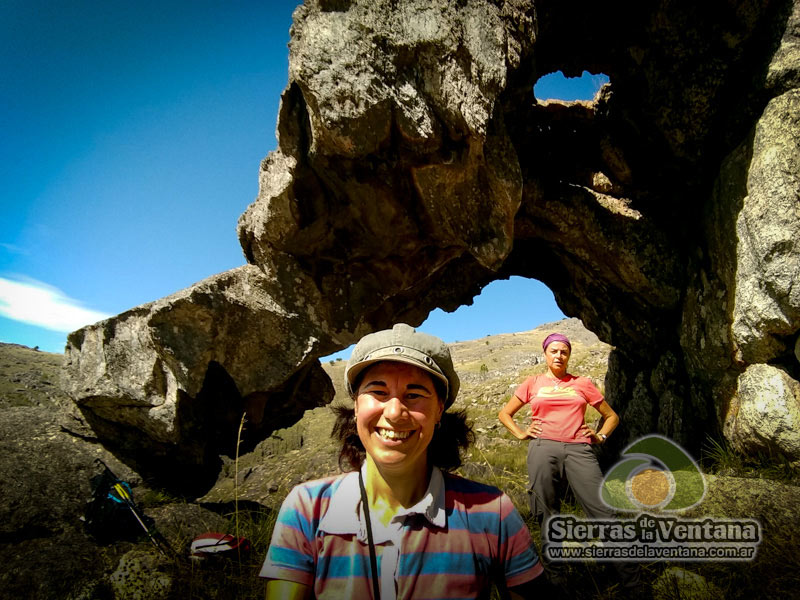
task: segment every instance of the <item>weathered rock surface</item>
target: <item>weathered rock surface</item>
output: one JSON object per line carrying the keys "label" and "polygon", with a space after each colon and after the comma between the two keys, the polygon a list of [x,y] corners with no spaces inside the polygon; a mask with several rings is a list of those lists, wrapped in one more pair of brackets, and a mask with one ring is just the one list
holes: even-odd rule
{"label": "weathered rock surface", "polygon": [[747,194],[737,221],[737,271],[732,329],[734,342],[741,360],[749,364],[767,362],[784,353],[798,327],[800,320],[800,288],[797,284],[800,272],[800,202],[797,197],[800,186],[800,88],[772,99],[767,105],[756,126],[747,185]]}
{"label": "weathered rock surface", "polygon": [[[119,461],[93,437],[70,433],[81,428],[71,406],[64,404],[65,395],[52,381],[56,380],[63,356],[0,343],[0,463],[0,598],[28,598],[34,600],[48,600],[54,598],[156,598],[155,590],[165,589],[170,577],[176,581],[171,597],[185,597],[193,582],[174,562],[159,555],[135,522],[123,533],[117,514],[105,522],[102,542],[86,532],[83,519],[87,514],[87,504],[92,498],[91,478],[102,473],[101,459],[118,476],[131,484],[135,501],[145,518],[149,518],[178,556],[186,558],[188,545],[193,537],[207,531],[228,531],[229,520],[206,507],[174,499],[167,504],[164,494],[158,507],[145,506],[142,502],[149,493],[140,476]],[[194,574],[194,585],[204,589],[191,593],[196,598],[224,598]],[[146,573],[133,568],[137,565],[148,565]],[[264,587],[259,583],[255,588],[261,593]],[[226,514],[226,507],[214,507]],[[139,561],[129,561],[134,556],[139,556]]]}
{"label": "weathered rock surface", "polygon": [[132,550],[123,556],[118,564],[116,569],[109,577],[110,588],[114,598],[129,598],[133,600],[166,600],[175,596],[173,589],[173,580],[163,569],[163,562],[151,552],[140,550]]}
{"label": "weathered rock surface", "polygon": [[66,597],[78,587],[90,589],[103,577],[105,569],[113,566],[118,548],[101,548],[85,533],[80,519],[84,514],[87,501],[91,499],[90,477],[99,471],[94,462],[98,457],[106,461],[122,476],[128,477],[132,473],[115,461],[101,446],[64,433],[60,425],[60,407],[56,404],[49,406],[3,406],[0,421],[0,505],[0,587],[2,597],[52,598]]}
{"label": "weathered rock surface", "polygon": [[[345,346],[366,332],[402,321],[418,325],[435,306],[450,311],[468,302],[490,281],[519,274],[546,282],[565,314],[577,317],[613,348],[604,390],[623,420],[614,445],[655,430],[697,450],[706,434],[736,420],[738,379],[754,365],[778,366],[790,380],[800,381],[800,367],[792,354],[800,325],[800,298],[796,282],[800,257],[799,158],[800,10],[796,2],[640,3],[623,14],[599,2],[562,3],[549,1],[311,0],[295,11],[290,48],[290,72],[279,115],[278,148],[261,163],[259,196],[240,218],[238,236],[249,266],[71,335],[66,371],[70,392],[103,440],[132,440],[121,452],[140,455],[148,470],[181,471],[189,464],[211,473],[219,439],[233,440],[242,399],[265,399],[251,442],[288,421],[286,393],[318,357]],[[609,74],[610,81],[591,102],[538,101],[531,90],[538,77],[560,69],[569,76],[585,70]],[[739,427],[737,445],[788,452],[794,442],[777,444]],[[310,389],[301,395],[313,406],[328,399]],[[203,396],[208,380],[228,391]],[[144,444],[125,431],[146,431]],[[209,414],[217,425],[211,430],[202,422]]]}
{"label": "weathered rock surface", "polygon": [[735,448],[746,453],[755,453],[762,451],[781,454],[795,460],[800,459],[800,384],[780,369],[765,364],[753,364],[738,379],[738,389],[731,405],[737,408],[731,411],[730,421],[725,423],[725,434]]}
{"label": "weathered rock surface", "polygon": [[724,592],[717,586],[708,582],[705,578],[700,575],[679,567],[672,567],[665,570],[653,584],[653,590],[652,597],[656,600],[668,600],[678,594],[680,598],[688,600],[723,600],[725,596]]}
{"label": "weathered rock surface", "polygon": [[280,284],[256,267],[248,265],[203,281],[189,289],[70,334],[65,355],[65,384],[97,436],[140,472],[153,476],[165,487],[190,493],[207,489],[219,468],[219,455],[235,453],[240,421],[246,412],[242,451],[251,448],[272,429],[293,423],[306,409],[330,402],[334,390],[315,357],[316,345],[325,348],[325,341],[316,339],[312,306],[278,304],[270,291]]}
{"label": "weathered rock surface", "polygon": [[309,287],[320,291],[334,326],[353,332],[379,327],[400,319],[418,322],[438,304],[452,309],[473,296],[507,257],[513,243],[515,215],[520,203],[522,187],[518,159],[496,108],[511,73],[535,39],[531,3],[510,3],[501,9],[489,3],[473,2],[460,6],[448,2],[382,2],[310,3],[297,10],[290,46],[290,83],[282,98],[278,149],[262,163],[259,197],[240,218],[239,236],[247,261],[273,268],[291,263],[310,276]]}

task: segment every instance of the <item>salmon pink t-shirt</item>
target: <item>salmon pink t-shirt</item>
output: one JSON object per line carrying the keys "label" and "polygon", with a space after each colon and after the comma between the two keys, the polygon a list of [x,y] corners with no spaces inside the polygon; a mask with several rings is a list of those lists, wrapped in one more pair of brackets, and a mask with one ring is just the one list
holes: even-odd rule
{"label": "salmon pink t-shirt", "polygon": [[596,407],[604,400],[603,395],[588,378],[568,374],[559,382],[546,375],[537,375],[529,377],[516,388],[515,395],[520,401],[531,406],[532,418],[541,420],[542,432],[538,437],[568,443],[589,443],[593,441],[587,436],[579,436],[578,431],[583,426],[586,404]]}

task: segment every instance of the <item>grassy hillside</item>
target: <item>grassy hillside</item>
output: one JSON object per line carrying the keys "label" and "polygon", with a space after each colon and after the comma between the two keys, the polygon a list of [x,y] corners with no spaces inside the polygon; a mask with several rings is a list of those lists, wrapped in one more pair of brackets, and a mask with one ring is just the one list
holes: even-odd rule
{"label": "grassy hillside", "polygon": [[38,406],[63,405],[69,400],[61,390],[59,384],[63,355],[37,351],[22,345],[0,343],[0,408],[11,406]]}

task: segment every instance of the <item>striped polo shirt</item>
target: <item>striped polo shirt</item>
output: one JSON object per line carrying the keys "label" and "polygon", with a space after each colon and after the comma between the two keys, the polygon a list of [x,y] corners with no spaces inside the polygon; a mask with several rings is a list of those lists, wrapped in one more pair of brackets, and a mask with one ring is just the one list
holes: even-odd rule
{"label": "striped polo shirt", "polygon": [[[372,519],[382,599],[470,599],[488,596],[491,581],[511,587],[527,583],[543,571],[528,530],[508,496],[496,488],[442,472],[434,466],[427,493],[420,502],[398,514],[387,529]],[[292,581],[311,586],[317,599],[357,598],[365,600],[372,597],[370,557],[365,525],[361,517],[358,473],[349,473],[299,484],[289,494],[281,507],[265,562],[260,573],[262,577]]]}

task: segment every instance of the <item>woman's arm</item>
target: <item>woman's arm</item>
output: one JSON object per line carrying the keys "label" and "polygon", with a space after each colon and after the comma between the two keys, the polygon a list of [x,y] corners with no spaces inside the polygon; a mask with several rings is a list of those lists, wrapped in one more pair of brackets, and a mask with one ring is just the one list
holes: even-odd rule
{"label": "woman's arm", "polygon": [[499,413],[498,417],[501,423],[518,439],[523,440],[537,437],[541,432],[541,427],[540,422],[536,420],[525,430],[521,429],[514,420],[514,416],[525,404],[517,396],[513,395]]}
{"label": "woman's arm", "polygon": [[598,404],[593,407],[600,413],[603,420],[602,425],[599,430],[595,431],[585,424],[579,431],[580,434],[590,437],[594,443],[602,443],[605,441],[603,436],[608,437],[619,424],[619,418],[617,414],[609,404],[604,399]]}
{"label": "woman's arm", "polygon": [[266,582],[266,600],[308,600],[311,596],[311,590],[309,586],[294,582],[283,580],[271,579]]}

